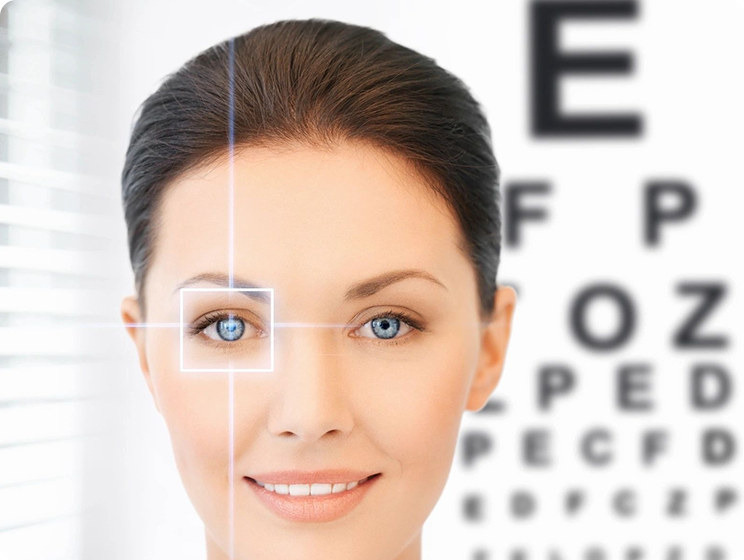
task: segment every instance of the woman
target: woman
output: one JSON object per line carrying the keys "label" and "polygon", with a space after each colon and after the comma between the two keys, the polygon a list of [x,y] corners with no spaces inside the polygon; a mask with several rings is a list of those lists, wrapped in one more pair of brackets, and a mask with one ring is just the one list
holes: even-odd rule
{"label": "woman", "polygon": [[[499,169],[493,154],[488,123],[464,84],[429,58],[393,42],[375,30],[332,20],[283,21],[261,26],[202,52],[171,76],[141,105],[122,173],[124,207],[137,295],[124,298],[121,313],[155,404],[167,424],[180,476],[205,526],[208,560],[344,559],[409,560],[420,559],[422,526],[439,498],[449,473],[463,411],[481,410],[498,383],[503,368],[516,296],[512,287],[495,285],[500,252]],[[141,322],[165,328],[135,328]]]}

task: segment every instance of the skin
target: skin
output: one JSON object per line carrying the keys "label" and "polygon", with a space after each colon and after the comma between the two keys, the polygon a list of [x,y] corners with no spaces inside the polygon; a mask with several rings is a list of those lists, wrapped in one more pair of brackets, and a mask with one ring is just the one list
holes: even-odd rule
{"label": "skin", "polygon": [[[346,143],[323,149],[299,145],[242,148],[234,154],[234,275],[274,289],[276,322],[286,325],[275,328],[275,371],[238,373],[234,375],[234,559],[249,560],[420,560],[422,527],[441,494],[451,467],[463,413],[482,409],[498,384],[503,368],[517,294],[511,286],[499,285],[491,320],[480,320],[475,270],[457,244],[461,232],[451,211],[409,167],[405,160],[367,145]],[[139,363],[156,406],[167,424],[181,480],[205,526],[208,560],[229,559],[229,373],[179,371],[179,329],[126,327],[138,351]],[[168,186],[161,205],[162,224],[146,281],[147,323],[179,323],[179,283],[199,273],[229,271],[229,157],[187,174]],[[382,475],[355,510],[333,522],[290,522],[277,516],[259,501],[242,477],[275,469],[311,470],[338,467],[357,468]],[[259,367],[265,355],[246,347],[231,353],[218,352],[202,338],[184,340],[185,367],[211,360],[220,367]],[[219,301],[208,294],[202,300],[186,298],[184,322],[191,322],[212,310],[249,311],[266,318],[266,307],[241,296]],[[343,300],[350,285],[399,269],[424,269],[445,286],[420,278],[406,278],[362,299]],[[377,312],[404,311],[424,324],[424,332],[402,325],[395,339],[380,339],[369,323]],[[122,301],[121,316],[126,324],[146,320],[134,295]],[[191,287],[217,287],[206,281]]]}

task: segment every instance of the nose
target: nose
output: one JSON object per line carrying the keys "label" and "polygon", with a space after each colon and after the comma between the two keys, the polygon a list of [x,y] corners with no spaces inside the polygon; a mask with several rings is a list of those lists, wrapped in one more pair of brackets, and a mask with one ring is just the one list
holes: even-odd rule
{"label": "nose", "polygon": [[305,442],[311,442],[324,437],[341,437],[351,431],[352,417],[348,395],[348,379],[344,377],[340,367],[341,361],[335,342],[339,335],[337,326],[299,324],[277,329],[275,341],[275,380],[278,386],[270,411],[268,428],[272,434],[282,437],[294,436]]}

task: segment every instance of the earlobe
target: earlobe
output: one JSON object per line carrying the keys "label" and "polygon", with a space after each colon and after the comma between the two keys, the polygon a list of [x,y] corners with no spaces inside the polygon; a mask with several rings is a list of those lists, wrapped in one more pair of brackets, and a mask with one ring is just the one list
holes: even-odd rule
{"label": "earlobe", "polygon": [[131,295],[126,297],[122,300],[120,312],[122,320],[125,326],[126,331],[134,343],[138,354],[139,365],[155,404],[157,410],[160,411],[155,392],[154,387],[147,360],[147,354],[145,342],[145,330],[138,326],[133,326],[142,322],[142,315],[137,296]]}
{"label": "earlobe", "polygon": [[504,365],[508,343],[510,338],[513,314],[516,304],[516,291],[511,286],[501,285],[497,288],[494,304],[494,310],[492,318],[483,331],[478,365],[469,392],[466,409],[476,412],[482,409],[500,381]]}

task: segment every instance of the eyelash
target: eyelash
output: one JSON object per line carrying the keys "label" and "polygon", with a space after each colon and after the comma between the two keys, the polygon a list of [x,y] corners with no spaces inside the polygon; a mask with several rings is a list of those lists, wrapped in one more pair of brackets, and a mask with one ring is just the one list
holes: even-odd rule
{"label": "eyelash", "polygon": [[[408,314],[401,311],[393,310],[386,310],[388,311],[381,312],[367,319],[362,326],[376,319],[386,317],[394,317],[407,324],[414,329],[422,332],[426,330],[424,326]],[[376,338],[373,343],[381,346],[405,344],[410,340],[411,336],[404,336],[403,338],[383,339]]]}
{"label": "eyelash", "polygon": [[[263,331],[248,321],[238,313],[232,312],[217,311],[217,312],[208,313],[195,324],[189,327],[189,331],[191,335],[196,336],[211,325],[225,319],[234,318],[238,318],[249,324],[258,330]],[[389,310],[379,313],[369,318],[361,326],[365,325],[373,320],[385,317],[394,317],[414,329],[422,332],[426,330],[422,324],[408,314],[401,311],[393,310]],[[397,345],[406,343],[412,337],[408,336],[401,339],[395,338],[386,340],[377,338],[373,343],[380,345]],[[224,347],[224,344],[208,339],[215,346]]]}
{"label": "eyelash", "polygon": [[256,330],[263,331],[263,329],[258,328],[239,313],[232,311],[214,311],[208,313],[202,317],[193,325],[190,328],[192,335],[197,335],[209,326],[222,320],[231,318],[238,319],[250,325]]}

